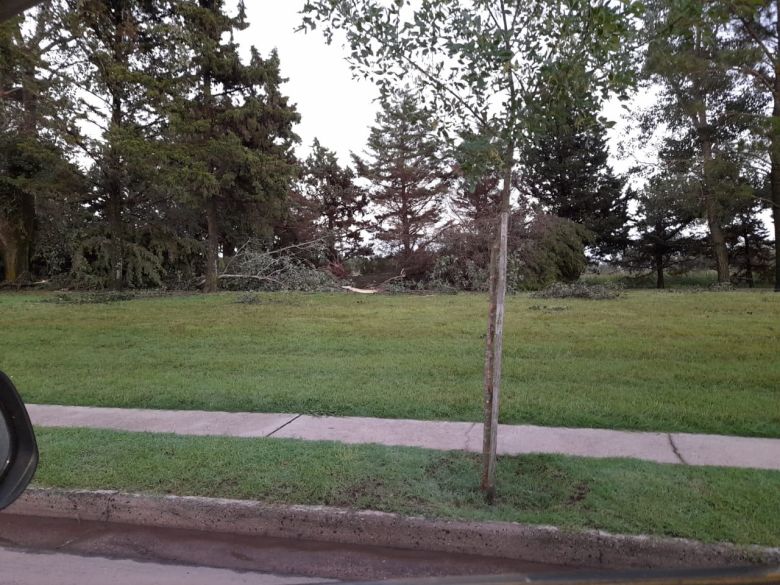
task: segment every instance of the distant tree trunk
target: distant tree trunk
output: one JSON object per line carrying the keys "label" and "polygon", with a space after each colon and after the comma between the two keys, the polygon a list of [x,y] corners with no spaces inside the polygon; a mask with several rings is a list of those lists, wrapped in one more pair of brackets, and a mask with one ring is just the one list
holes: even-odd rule
{"label": "distant tree trunk", "polygon": [[[770,157],[771,163],[770,180],[774,232],[775,264],[775,292],[780,292],[780,125],[780,78],[780,42],[776,46],[773,100],[773,105],[770,141]],[[780,17],[776,17],[776,32],[780,35]],[[777,9],[780,9],[780,2],[777,2]]]}
{"label": "distant tree trunk", "polygon": [[15,283],[21,274],[20,261],[22,254],[19,248],[19,241],[9,232],[5,232],[0,235],[0,242],[2,245],[4,273],[4,281],[8,283]]}
{"label": "distant tree trunk", "polygon": [[218,259],[219,233],[217,219],[217,205],[215,197],[209,197],[206,203],[207,229],[208,229],[207,244],[206,277],[204,288],[204,293],[213,293],[218,291]]}
{"label": "distant tree trunk", "polygon": [[508,236],[509,227],[510,202],[514,145],[510,145],[505,156],[501,201],[495,238],[491,251],[490,276],[490,294],[484,377],[484,407],[483,464],[481,488],[488,502],[492,503],[495,499],[496,483],[497,438],[500,398],[500,387],[502,367],[503,330],[507,276]]}
{"label": "distant tree trunk", "polygon": [[664,273],[663,254],[661,253],[656,253],[654,259],[655,266],[656,272],[656,289],[664,289],[665,287]]}
{"label": "distant tree trunk", "polygon": [[754,288],[754,280],[752,264],[752,251],[750,243],[750,239],[749,228],[743,217],[743,236],[745,244],[745,278],[749,288]]}
{"label": "distant tree trunk", "polygon": [[227,237],[223,235],[221,247],[223,258],[230,258],[235,256],[236,251],[236,247],[234,243]]}
{"label": "distant tree trunk", "polygon": [[725,236],[722,229],[720,221],[715,210],[715,204],[712,200],[711,195],[705,195],[705,203],[707,206],[707,221],[715,258],[718,283],[726,283],[730,281],[728,250],[727,249]]}
{"label": "distant tree trunk", "polygon": [[[773,102],[772,117],[770,127],[770,183],[772,206],[775,258],[775,292],[780,292],[780,43],[775,43],[773,91],[772,92]],[[780,36],[780,0],[775,2],[775,34]]]}
{"label": "distant tree trunk", "polygon": [[[726,283],[730,281],[728,251],[719,213],[718,212],[718,204],[712,191],[711,168],[713,160],[713,144],[706,136],[701,142],[703,161],[703,176],[702,187],[706,218],[710,235],[716,267],[718,283]],[[700,121],[702,125],[700,129],[706,127],[706,120]]]}
{"label": "distant tree trunk", "polygon": [[124,283],[124,257],[121,186],[117,184],[111,184],[107,192],[108,199],[107,206],[108,218],[111,242],[110,245],[110,262],[111,266],[110,285],[113,290],[122,290]]}
{"label": "distant tree trunk", "polygon": [[326,247],[325,251],[326,259],[330,262],[340,262],[340,255],[337,248],[336,221],[335,213],[331,213],[326,215],[327,226]]}
{"label": "distant tree trunk", "polygon": [[[111,242],[109,251],[111,270],[109,282],[112,289],[121,290],[124,284],[124,235],[122,214],[123,208],[122,163],[112,143],[107,156],[107,167],[105,171],[107,176],[106,192],[107,202],[107,211]],[[115,93],[112,98],[112,113],[111,120],[112,128],[117,129],[121,128],[123,124],[123,102],[121,97]],[[120,63],[120,57],[115,54],[115,61]]]}
{"label": "distant tree trunk", "polygon": [[[30,278],[30,264],[34,241],[35,233],[36,205],[35,196],[31,193],[20,191],[13,195],[15,211],[9,216],[0,219],[0,244],[3,248],[4,278],[5,282],[16,282]],[[38,94],[30,88],[36,73],[34,67],[27,66],[21,84],[20,100],[23,110],[22,124],[20,128],[21,134],[28,137],[36,136],[38,131]]]}
{"label": "distant tree trunk", "polygon": [[[773,154],[772,159],[771,181],[772,199],[773,203],[772,208],[773,214],[774,236],[775,242],[774,246],[775,250],[775,292],[780,292],[780,154]],[[780,143],[780,137],[776,140]],[[780,148],[779,143],[776,148]],[[777,119],[780,120],[780,114]]]}
{"label": "distant tree trunk", "polygon": [[411,256],[413,248],[411,232],[411,224],[409,211],[406,198],[405,188],[402,193],[401,212],[401,239],[404,259],[408,260]]}

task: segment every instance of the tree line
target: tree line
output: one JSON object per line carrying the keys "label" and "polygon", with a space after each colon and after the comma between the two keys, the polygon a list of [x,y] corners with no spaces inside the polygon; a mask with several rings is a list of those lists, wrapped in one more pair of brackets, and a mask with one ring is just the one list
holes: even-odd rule
{"label": "tree line", "polygon": [[[777,2],[650,0],[632,5],[632,29],[615,28],[599,49],[607,56],[597,69],[570,50],[538,62],[541,82],[531,95],[516,91],[523,119],[510,115],[512,165],[504,165],[504,145],[479,111],[465,102],[450,101],[452,118],[472,116],[474,123],[448,129],[431,111],[437,106],[399,79],[381,84],[381,107],[364,148],[344,165],[332,150],[315,140],[306,159],[296,157],[298,113],[284,93],[283,65],[275,51],[264,56],[253,47],[243,59],[233,35],[248,25],[242,2],[233,7],[220,0],[53,0],[22,18],[0,25],[0,244],[3,281],[19,285],[43,280],[66,286],[93,288],[150,287],[220,289],[232,258],[250,242],[265,249],[303,249],[306,263],[342,277],[357,272],[393,275],[468,290],[488,290],[497,215],[507,214],[507,284],[516,291],[579,278],[589,264],[612,265],[638,273],[653,273],[660,288],[667,274],[705,265],[716,270],[719,282],[759,283],[777,279],[777,215],[780,202],[780,94],[775,73],[780,65]],[[609,89],[628,90],[653,91],[654,104],[633,116],[639,143],[653,143],[658,154],[622,177],[610,167],[607,134],[611,124],[600,115]],[[478,89],[495,65],[475,59],[461,77]],[[630,47],[623,68],[616,67],[615,40]],[[761,217],[767,210],[774,214],[774,245]],[[512,17],[522,17],[523,3],[512,4]]]}

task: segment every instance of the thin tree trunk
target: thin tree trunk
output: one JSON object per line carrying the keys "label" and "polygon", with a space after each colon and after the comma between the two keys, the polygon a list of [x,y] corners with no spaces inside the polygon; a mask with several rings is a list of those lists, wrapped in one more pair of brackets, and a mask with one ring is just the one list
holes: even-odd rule
{"label": "thin tree trunk", "polygon": [[713,208],[714,204],[708,201],[707,219],[715,258],[718,283],[726,283],[730,281],[729,264],[728,252],[725,237],[719,220]]}
{"label": "thin tree trunk", "polygon": [[340,255],[337,248],[336,223],[336,219],[332,213],[327,216],[327,227],[326,250],[325,249],[326,259],[330,262],[340,262]]}
{"label": "thin tree trunk", "polygon": [[210,197],[206,203],[207,229],[208,229],[207,246],[207,254],[206,277],[204,288],[204,293],[212,293],[217,292],[218,288],[218,270],[217,272],[218,258],[219,234],[217,222],[217,204],[214,197]]}
{"label": "thin tree trunk", "polygon": [[664,273],[663,258],[662,254],[656,254],[655,257],[656,279],[656,289],[664,289],[665,287]]}
{"label": "thin tree trunk", "polygon": [[[36,204],[34,195],[25,191],[20,191],[12,195],[15,209],[10,216],[2,220],[3,235],[2,236],[5,277],[6,282],[15,282],[30,279],[30,264],[35,234]],[[20,128],[22,135],[29,137],[37,137],[38,127],[38,96],[34,89],[35,69],[29,66],[24,71],[21,89],[21,103],[23,110],[22,124]]]}
{"label": "thin tree trunk", "polygon": [[712,191],[711,168],[713,161],[713,148],[710,140],[705,139],[701,141],[703,161],[703,194],[706,216],[716,267],[718,283],[726,283],[730,281],[728,253],[725,236],[723,232],[718,206]]}
{"label": "thin tree trunk", "polygon": [[743,236],[745,244],[745,277],[749,288],[754,288],[754,280],[752,262],[752,251],[750,241],[749,230],[744,218],[743,219]]}
{"label": "thin tree trunk", "polygon": [[[507,276],[508,242],[511,189],[515,149],[515,140],[514,136],[518,103],[512,64],[508,61],[506,70],[509,89],[509,113],[505,150],[503,158],[503,181],[496,238],[491,254],[490,295],[485,367],[484,374],[484,411],[483,464],[481,488],[489,504],[495,501],[496,489],[497,445],[500,402],[500,386],[502,369],[503,332]],[[508,55],[513,53],[510,44],[511,27],[508,22],[505,2],[501,0],[500,6],[503,25],[504,47]]]}
{"label": "thin tree trunk", "polygon": [[4,281],[8,283],[12,283],[16,282],[19,276],[19,262],[20,252],[18,248],[18,243],[14,237],[5,237],[3,244]]}
{"label": "thin tree trunk", "polygon": [[[780,131],[778,130],[780,122],[780,43],[776,43],[774,69],[773,104],[770,141],[770,159],[771,163],[770,180],[775,247],[775,292],[780,292]],[[776,12],[780,9],[780,0],[776,2],[775,24],[776,34],[780,35],[780,13]]]}
{"label": "thin tree trunk", "polygon": [[[773,149],[771,167],[771,176],[770,180],[772,195],[772,205],[775,246],[775,292],[780,292],[780,153],[776,152],[780,149],[780,136],[773,137]],[[780,111],[775,119],[780,121]]]}
{"label": "thin tree trunk", "polygon": [[497,438],[500,398],[500,387],[502,367],[503,330],[507,276],[508,239],[513,153],[514,149],[511,145],[506,155],[500,209],[494,243],[491,250],[490,283],[490,294],[484,377],[484,409],[483,464],[481,486],[488,502],[492,503],[495,499],[496,487],[496,478]]}
{"label": "thin tree trunk", "polygon": [[[111,142],[107,156],[107,167],[106,171],[107,179],[106,191],[108,220],[109,224],[111,242],[110,247],[110,258],[111,272],[109,280],[112,289],[121,290],[124,285],[124,235],[122,213],[123,215],[123,164],[116,150],[116,146]],[[121,96],[116,92],[120,91],[115,88],[112,99],[111,127],[116,131],[123,126],[123,101]],[[121,19],[121,12],[115,23],[117,30],[117,44],[121,39],[120,27]],[[121,63],[122,59],[116,51],[113,58],[116,63]]]}
{"label": "thin tree trunk", "polygon": [[110,251],[110,260],[111,266],[110,283],[112,290],[122,290],[124,283],[124,257],[121,186],[115,181],[108,189],[108,199],[107,206],[109,226],[111,236]]}
{"label": "thin tree trunk", "polygon": [[18,196],[17,202],[19,207],[18,214],[11,217],[0,219],[0,245],[2,249],[4,272],[4,281],[9,283],[30,279],[30,265],[33,243],[33,235],[35,219],[35,210],[34,197],[29,194],[23,193]]}

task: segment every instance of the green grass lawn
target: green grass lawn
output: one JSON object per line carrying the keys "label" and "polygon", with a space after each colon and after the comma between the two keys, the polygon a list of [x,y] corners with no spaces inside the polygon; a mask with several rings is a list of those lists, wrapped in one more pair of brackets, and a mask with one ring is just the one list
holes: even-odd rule
{"label": "green grass lawn", "polygon": [[780,472],[690,467],[621,460],[592,460],[554,456],[500,457],[498,469],[498,498],[495,506],[487,506],[478,490],[479,464],[478,457],[464,453],[272,439],[226,439],[65,429],[39,429],[41,464],[35,480],[39,486],[87,489],[117,489],[123,491],[251,499],[280,503],[325,505],[467,520],[494,520],[555,525],[570,529],[595,528],[618,533],[652,534],[748,544],[780,545]]}
{"label": "green grass lawn", "polygon": [[[12,377],[27,401],[60,404],[282,412],[460,420],[480,420],[486,300],[482,295],[425,296],[365,296],[341,294],[267,294],[259,304],[238,304],[234,294],[178,296],[89,305],[44,303],[42,295],[1,294],[0,301],[0,367]],[[688,431],[780,437],[780,296],[768,292],[670,293],[631,290],[618,300],[605,301],[533,299],[523,295],[508,299],[502,408],[502,422],[669,431]]]}

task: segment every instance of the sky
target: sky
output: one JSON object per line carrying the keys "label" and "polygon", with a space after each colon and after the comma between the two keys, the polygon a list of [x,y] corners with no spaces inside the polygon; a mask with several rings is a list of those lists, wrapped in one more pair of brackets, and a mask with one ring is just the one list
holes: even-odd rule
{"label": "sky", "polygon": [[372,83],[354,80],[345,58],[347,51],[336,44],[328,46],[319,31],[307,33],[294,31],[300,23],[299,13],[305,0],[245,0],[249,27],[235,36],[246,56],[253,44],[265,57],[274,48],[278,49],[282,75],[288,79],[282,90],[297,107],[302,119],[296,130],[302,140],[299,155],[306,155],[314,138],[318,138],[322,145],[336,152],[342,164],[350,163],[350,152],[362,153],[378,109],[375,100],[379,93]]}
{"label": "sky", "polygon": [[[301,20],[299,13],[306,0],[245,0],[249,27],[235,36],[247,58],[253,44],[265,57],[274,48],[278,50],[282,74],[289,80],[281,89],[296,105],[302,119],[296,130],[301,138],[298,155],[305,157],[315,137],[321,144],[337,153],[342,164],[351,163],[350,152],[362,153],[378,109],[376,101],[379,92],[371,82],[354,79],[345,59],[349,52],[336,41],[329,46],[319,31],[304,33],[295,31]],[[625,173],[636,161],[617,157],[618,140],[632,127],[621,104],[615,100],[605,104],[604,115],[617,124],[609,133],[612,166],[618,173]],[[629,110],[647,102],[649,96],[635,96],[629,106]],[[640,153],[639,157],[648,157],[649,153]]]}

